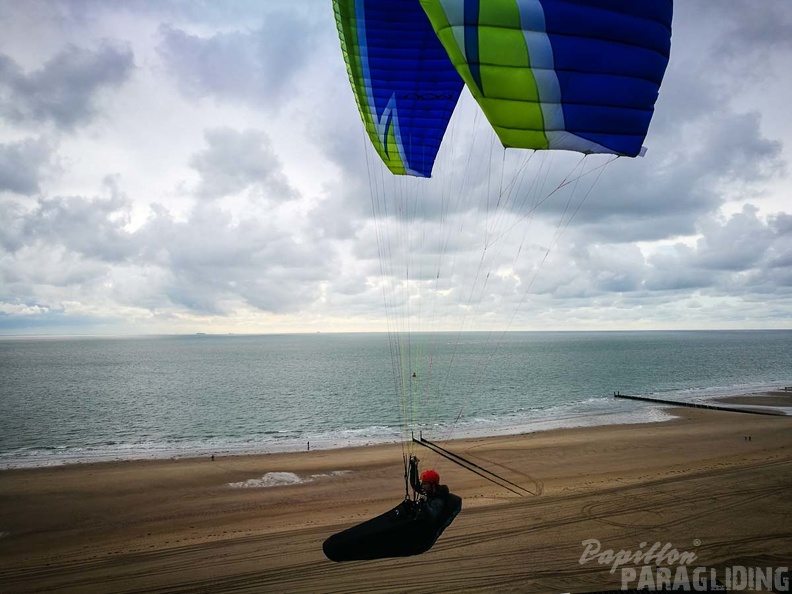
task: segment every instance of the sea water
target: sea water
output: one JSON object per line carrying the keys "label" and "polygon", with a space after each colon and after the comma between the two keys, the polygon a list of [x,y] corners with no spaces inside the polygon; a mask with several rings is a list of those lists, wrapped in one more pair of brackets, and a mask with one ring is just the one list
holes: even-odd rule
{"label": "sea water", "polygon": [[613,392],[689,401],[792,386],[792,331],[692,331],[684,332],[584,332],[484,334],[480,333],[392,336],[385,334],[312,334],[308,335],[21,338],[0,338],[0,469],[91,461],[235,454],[327,448],[397,441],[414,430],[434,439],[533,431],[562,426],[660,421],[670,418],[666,407],[613,398]]}

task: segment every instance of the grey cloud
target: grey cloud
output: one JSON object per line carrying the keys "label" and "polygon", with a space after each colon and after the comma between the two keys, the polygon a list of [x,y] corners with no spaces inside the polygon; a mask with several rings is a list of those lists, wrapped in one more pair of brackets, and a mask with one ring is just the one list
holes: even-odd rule
{"label": "grey cloud", "polygon": [[129,76],[133,67],[133,57],[130,49],[105,43],[93,51],[73,46],[67,47],[48,61],[38,70],[27,75],[9,56],[0,55],[0,115],[14,123],[36,125],[52,122],[59,128],[69,130],[89,122],[95,117],[97,110],[97,96],[102,90],[120,86]]}
{"label": "grey cloud", "polygon": [[1,200],[0,203],[0,219],[3,223],[0,227],[0,246],[7,252],[14,252],[24,246],[27,239],[25,234],[26,220],[26,210],[22,205],[12,201]]}
{"label": "grey cloud", "polygon": [[784,213],[778,213],[770,218],[770,225],[774,232],[780,235],[792,236],[792,214]]}
{"label": "grey cloud", "polygon": [[[714,57],[722,56],[724,61],[736,58],[745,58],[747,53],[762,57],[768,52],[779,50],[783,51],[792,47],[792,8],[786,0],[765,0],[760,7],[754,3],[734,4],[729,11],[733,16],[725,38],[715,48]],[[710,9],[721,10],[710,4]]]}
{"label": "grey cloud", "polygon": [[[690,100],[701,101],[700,91],[706,86],[697,83],[696,79],[703,79],[710,88],[719,91],[715,98],[722,101],[743,90],[734,84],[737,79],[747,87],[758,88],[767,77],[785,77],[789,67],[788,49],[792,43],[792,9],[786,0],[766,0],[760,4],[749,2],[730,2],[726,11],[723,4],[702,0],[693,0],[675,5],[674,34],[672,41],[672,78],[687,77],[689,81]],[[713,97],[710,90],[704,96],[710,101]],[[667,91],[662,89],[660,99]]]}
{"label": "grey cloud", "polygon": [[700,228],[702,236],[694,247],[679,245],[672,251],[654,257],[648,262],[650,266],[647,281],[647,289],[674,289],[696,287],[710,287],[717,292],[739,295],[751,293],[757,285],[773,286],[779,288],[785,287],[792,272],[792,258],[788,257],[792,249],[792,231],[776,224],[780,218],[774,217],[766,221],[759,219],[756,208],[746,207],[741,211],[724,220],[713,218],[706,220]]}
{"label": "grey cloud", "polygon": [[318,237],[323,237],[337,239],[348,239],[358,233],[366,218],[371,215],[370,201],[361,200],[357,202],[356,197],[366,197],[364,192],[355,193],[343,188],[338,188],[338,192],[330,192],[319,201],[307,214],[313,234]]}
{"label": "grey cloud", "polygon": [[137,232],[138,239],[144,247],[144,261],[170,271],[163,290],[172,301],[195,311],[220,314],[228,313],[226,304],[241,300],[264,311],[281,312],[294,311],[315,299],[318,281],[327,278],[333,260],[327,248],[321,249],[309,241],[299,242],[288,232],[271,223],[250,219],[235,225],[228,215],[212,204],[197,207],[186,222],[175,222],[168,213],[160,208],[146,225]]}
{"label": "grey cloud", "polygon": [[[697,134],[687,147],[682,143],[680,131],[680,144],[673,150],[640,160],[620,160],[609,167],[572,222],[572,232],[582,232],[593,241],[610,241],[616,236],[623,241],[654,240],[695,233],[695,223],[699,218],[715,211],[728,199],[736,194],[751,194],[760,184],[783,174],[786,166],[781,159],[782,144],[762,136],[757,114],[736,114],[726,110],[705,117],[697,124],[698,128],[687,128],[687,134]],[[565,202],[556,200],[547,204],[547,212],[556,212],[565,207]]]}
{"label": "grey cloud", "polygon": [[792,287],[792,215],[781,213],[771,217],[768,226],[774,236],[778,239],[771,248],[768,254],[768,267],[770,271],[784,270],[787,280],[786,286]]}
{"label": "grey cloud", "polygon": [[123,198],[95,199],[73,196],[39,200],[34,208],[27,210],[11,203],[4,208],[9,224],[0,229],[0,245],[12,253],[32,244],[37,243],[48,245],[54,249],[62,249],[104,262],[118,262],[127,258],[134,251],[123,228],[127,221],[126,215],[129,205]]}
{"label": "grey cloud", "polygon": [[735,181],[750,183],[767,180],[784,171],[784,164],[780,159],[782,147],[780,142],[762,137],[760,130],[760,117],[757,113],[729,114],[714,121],[706,132],[705,146],[701,152],[703,158],[696,164],[711,175],[717,175],[727,181]]}
{"label": "grey cloud", "polygon": [[614,293],[629,292],[640,290],[643,270],[645,262],[642,255],[636,246],[616,246],[610,245],[606,246],[594,245],[590,251],[589,263],[596,272],[593,276],[593,284],[598,291]]}
{"label": "grey cloud", "polygon": [[[538,259],[535,253],[520,263],[517,271],[524,284],[536,277],[529,292],[533,295],[550,295],[558,299],[597,299],[602,303],[614,304],[621,299],[665,299],[674,299],[699,292],[711,296],[729,296],[735,299],[755,299],[764,294],[792,294],[792,231],[789,227],[789,216],[784,214],[762,220],[754,207],[747,207],[742,211],[724,219],[711,217],[698,228],[702,238],[693,245],[679,244],[664,248],[646,258],[636,246],[613,243],[577,243],[571,238],[551,251],[549,259],[537,273]],[[554,264],[559,261],[565,263],[560,268]]]}
{"label": "grey cloud", "polygon": [[24,195],[33,195],[40,191],[40,179],[52,161],[54,148],[51,142],[43,137],[36,139],[29,139],[7,144],[0,144],[0,191],[4,190]]}
{"label": "grey cloud", "polygon": [[718,275],[712,271],[703,270],[697,267],[689,265],[697,258],[696,251],[684,245],[677,245],[673,251],[656,255],[648,259],[643,286],[650,291],[666,292],[671,291],[687,291],[699,289],[706,289],[718,281]]}
{"label": "grey cloud", "polygon": [[274,13],[265,17],[262,26],[258,29],[216,34],[210,37],[200,37],[169,26],[162,26],[161,33],[163,40],[159,48],[160,55],[184,94],[190,97],[212,97],[216,99],[237,101],[250,104],[257,108],[277,106],[280,100],[289,94],[289,89],[310,57],[316,25],[285,13]]}
{"label": "grey cloud", "polygon": [[692,261],[697,265],[708,270],[741,271],[758,265],[775,239],[767,226],[757,218],[755,208],[746,207],[743,212],[735,215],[723,224],[712,220],[704,223],[703,238],[698,242],[696,258]]}
{"label": "grey cloud", "polygon": [[295,194],[281,168],[281,164],[268,137],[262,132],[250,130],[241,133],[228,128],[219,128],[204,132],[208,148],[193,155],[189,164],[200,173],[202,179],[197,191],[201,197],[216,198],[236,193],[252,187],[259,189],[263,197],[278,200],[292,198]]}

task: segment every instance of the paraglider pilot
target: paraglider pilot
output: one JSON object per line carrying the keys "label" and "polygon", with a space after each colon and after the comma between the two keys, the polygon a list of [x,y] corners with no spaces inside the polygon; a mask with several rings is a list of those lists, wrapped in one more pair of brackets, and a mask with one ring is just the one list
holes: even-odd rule
{"label": "paraglider pilot", "polygon": [[440,476],[436,471],[429,469],[420,474],[421,490],[425,498],[419,515],[425,519],[432,522],[437,522],[443,514],[449,493],[448,486],[440,484]]}
{"label": "paraglider pilot", "polygon": [[428,551],[461,510],[462,502],[460,497],[449,492],[448,487],[440,484],[440,476],[434,469],[418,473],[418,459],[411,455],[405,475],[406,482],[414,489],[414,498],[410,498],[408,493],[403,501],[394,508],[376,517],[328,537],[323,544],[323,550],[328,559],[336,562],[377,559],[417,555]]}

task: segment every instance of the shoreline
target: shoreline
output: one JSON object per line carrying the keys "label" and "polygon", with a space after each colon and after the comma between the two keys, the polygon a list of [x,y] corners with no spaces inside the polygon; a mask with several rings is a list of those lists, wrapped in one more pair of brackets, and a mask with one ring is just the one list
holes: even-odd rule
{"label": "shoreline", "polygon": [[[390,437],[367,434],[368,429],[340,431],[340,434],[359,431],[367,436],[342,439],[337,436],[305,439],[289,439],[280,444],[275,440],[252,446],[247,442],[236,444],[229,442],[210,445],[148,444],[122,444],[121,450],[110,453],[101,450],[86,453],[92,446],[75,447],[73,455],[66,450],[33,451],[32,455],[21,455],[8,452],[0,456],[0,473],[13,470],[140,461],[201,459],[213,455],[226,458],[232,456],[252,456],[302,452],[304,445],[310,443],[310,451],[320,451],[399,444],[400,440],[396,432]],[[645,402],[640,404],[620,402],[621,410],[614,412],[615,405],[611,398],[593,398],[581,403],[566,405],[553,416],[547,409],[534,418],[508,418],[471,420],[456,429],[452,440],[511,436],[570,428],[644,424],[671,421],[674,417],[669,412],[673,407],[667,404]],[[701,402],[716,403],[784,412],[792,416],[792,392],[779,389],[765,389],[755,392],[726,394],[714,393],[706,396]],[[431,440],[447,441],[441,429]]]}
{"label": "shoreline", "polygon": [[[392,456],[394,451],[403,450],[401,442],[389,441],[343,445],[334,447],[294,450],[227,453],[144,458],[125,458],[90,461],[80,461],[39,466],[0,468],[0,478],[8,473],[46,471],[67,471],[71,469],[89,468],[99,471],[125,465],[145,467],[170,466],[175,463],[199,464],[205,462],[233,461],[244,467],[247,460],[256,465],[261,459],[275,461],[288,460],[292,457],[311,457],[319,459],[345,453],[366,459],[381,461],[384,455]],[[658,423],[665,424],[681,422],[689,415],[696,416],[695,410],[666,404],[654,404],[642,401],[643,406],[665,411],[662,419],[631,422],[609,422],[552,426],[553,421],[549,418],[537,422],[542,428],[530,430],[455,437],[439,441],[449,448],[466,447],[469,443],[509,441],[513,439],[548,434],[564,435],[575,432],[616,430],[620,428],[648,428]],[[774,415],[778,417],[792,416],[792,391],[774,390],[735,395],[714,397],[709,402],[741,405],[745,408],[768,409],[787,408],[788,414]],[[738,409],[718,411],[741,416]],[[319,469],[331,470],[320,465]]]}
{"label": "shoreline", "polygon": [[[358,443],[327,447],[314,447],[304,450],[285,450],[215,453],[208,452],[197,455],[192,454],[159,457],[119,458],[104,460],[89,460],[59,463],[38,466],[0,467],[0,477],[9,472],[86,467],[103,468],[121,464],[146,465],[167,465],[174,462],[187,462],[231,460],[254,458],[292,456],[323,454],[348,451],[355,453],[378,450],[401,450],[401,442],[394,441]],[[661,403],[653,404],[644,400],[642,407],[654,409],[654,419],[629,422],[608,422],[584,424],[562,424],[554,425],[554,420],[548,419],[535,422],[540,427],[510,433],[508,427],[490,434],[454,437],[448,440],[438,440],[450,446],[483,440],[508,440],[512,438],[556,432],[605,429],[610,428],[651,426],[657,423],[672,423],[679,420],[689,409]],[[766,409],[787,409],[787,414],[792,417],[792,391],[773,390],[736,395],[713,397],[706,402],[740,405],[745,408]],[[728,412],[740,414],[736,409]]]}
{"label": "shoreline", "polygon": [[[571,428],[497,437],[454,440],[444,445],[526,487],[533,495],[520,498],[442,459],[419,452],[423,467],[436,466],[453,491],[463,497],[463,511],[430,552],[419,557],[343,564],[330,563],[322,554],[321,541],[339,529],[367,519],[395,505],[405,495],[400,444],[292,453],[98,463],[2,471],[0,478],[0,591],[20,593],[49,590],[60,592],[103,592],[286,591],[293,592],[414,591],[425,586],[424,576],[432,574],[434,591],[586,591],[620,588],[619,572],[593,562],[581,565],[582,542],[595,537],[604,548],[634,550],[640,542],[670,543],[679,550],[694,550],[701,564],[719,569],[734,565],[779,564],[792,557],[792,545],[777,515],[788,509],[788,476],[792,475],[792,419],[727,412],[676,408],[671,422]],[[229,484],[261,479],[269,473],[290,473],[308,481],[269,487],[233,487]],[[419,562],[422,572],[407,571]]]}

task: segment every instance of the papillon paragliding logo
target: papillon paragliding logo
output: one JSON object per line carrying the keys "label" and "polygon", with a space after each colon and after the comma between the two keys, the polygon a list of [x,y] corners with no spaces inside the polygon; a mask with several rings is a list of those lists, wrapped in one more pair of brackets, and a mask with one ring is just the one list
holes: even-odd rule
{"label": "papillon paragliding logo", "polygon": [[[699,559],[694,551],[679,550],[671,544],[640,542],[636,550],[604,549],[598,539],[587,539],[580,544],[585,548],[578,562],[582,565],[593,563],[610,566],[609,573],[619,575],[621,590],[717,592],[762,591],[789,592],[789,567],[751,567],[736,565],[717,568],[694,564]],[[692,542],[696,548],[702,544],[697,538]]]}

